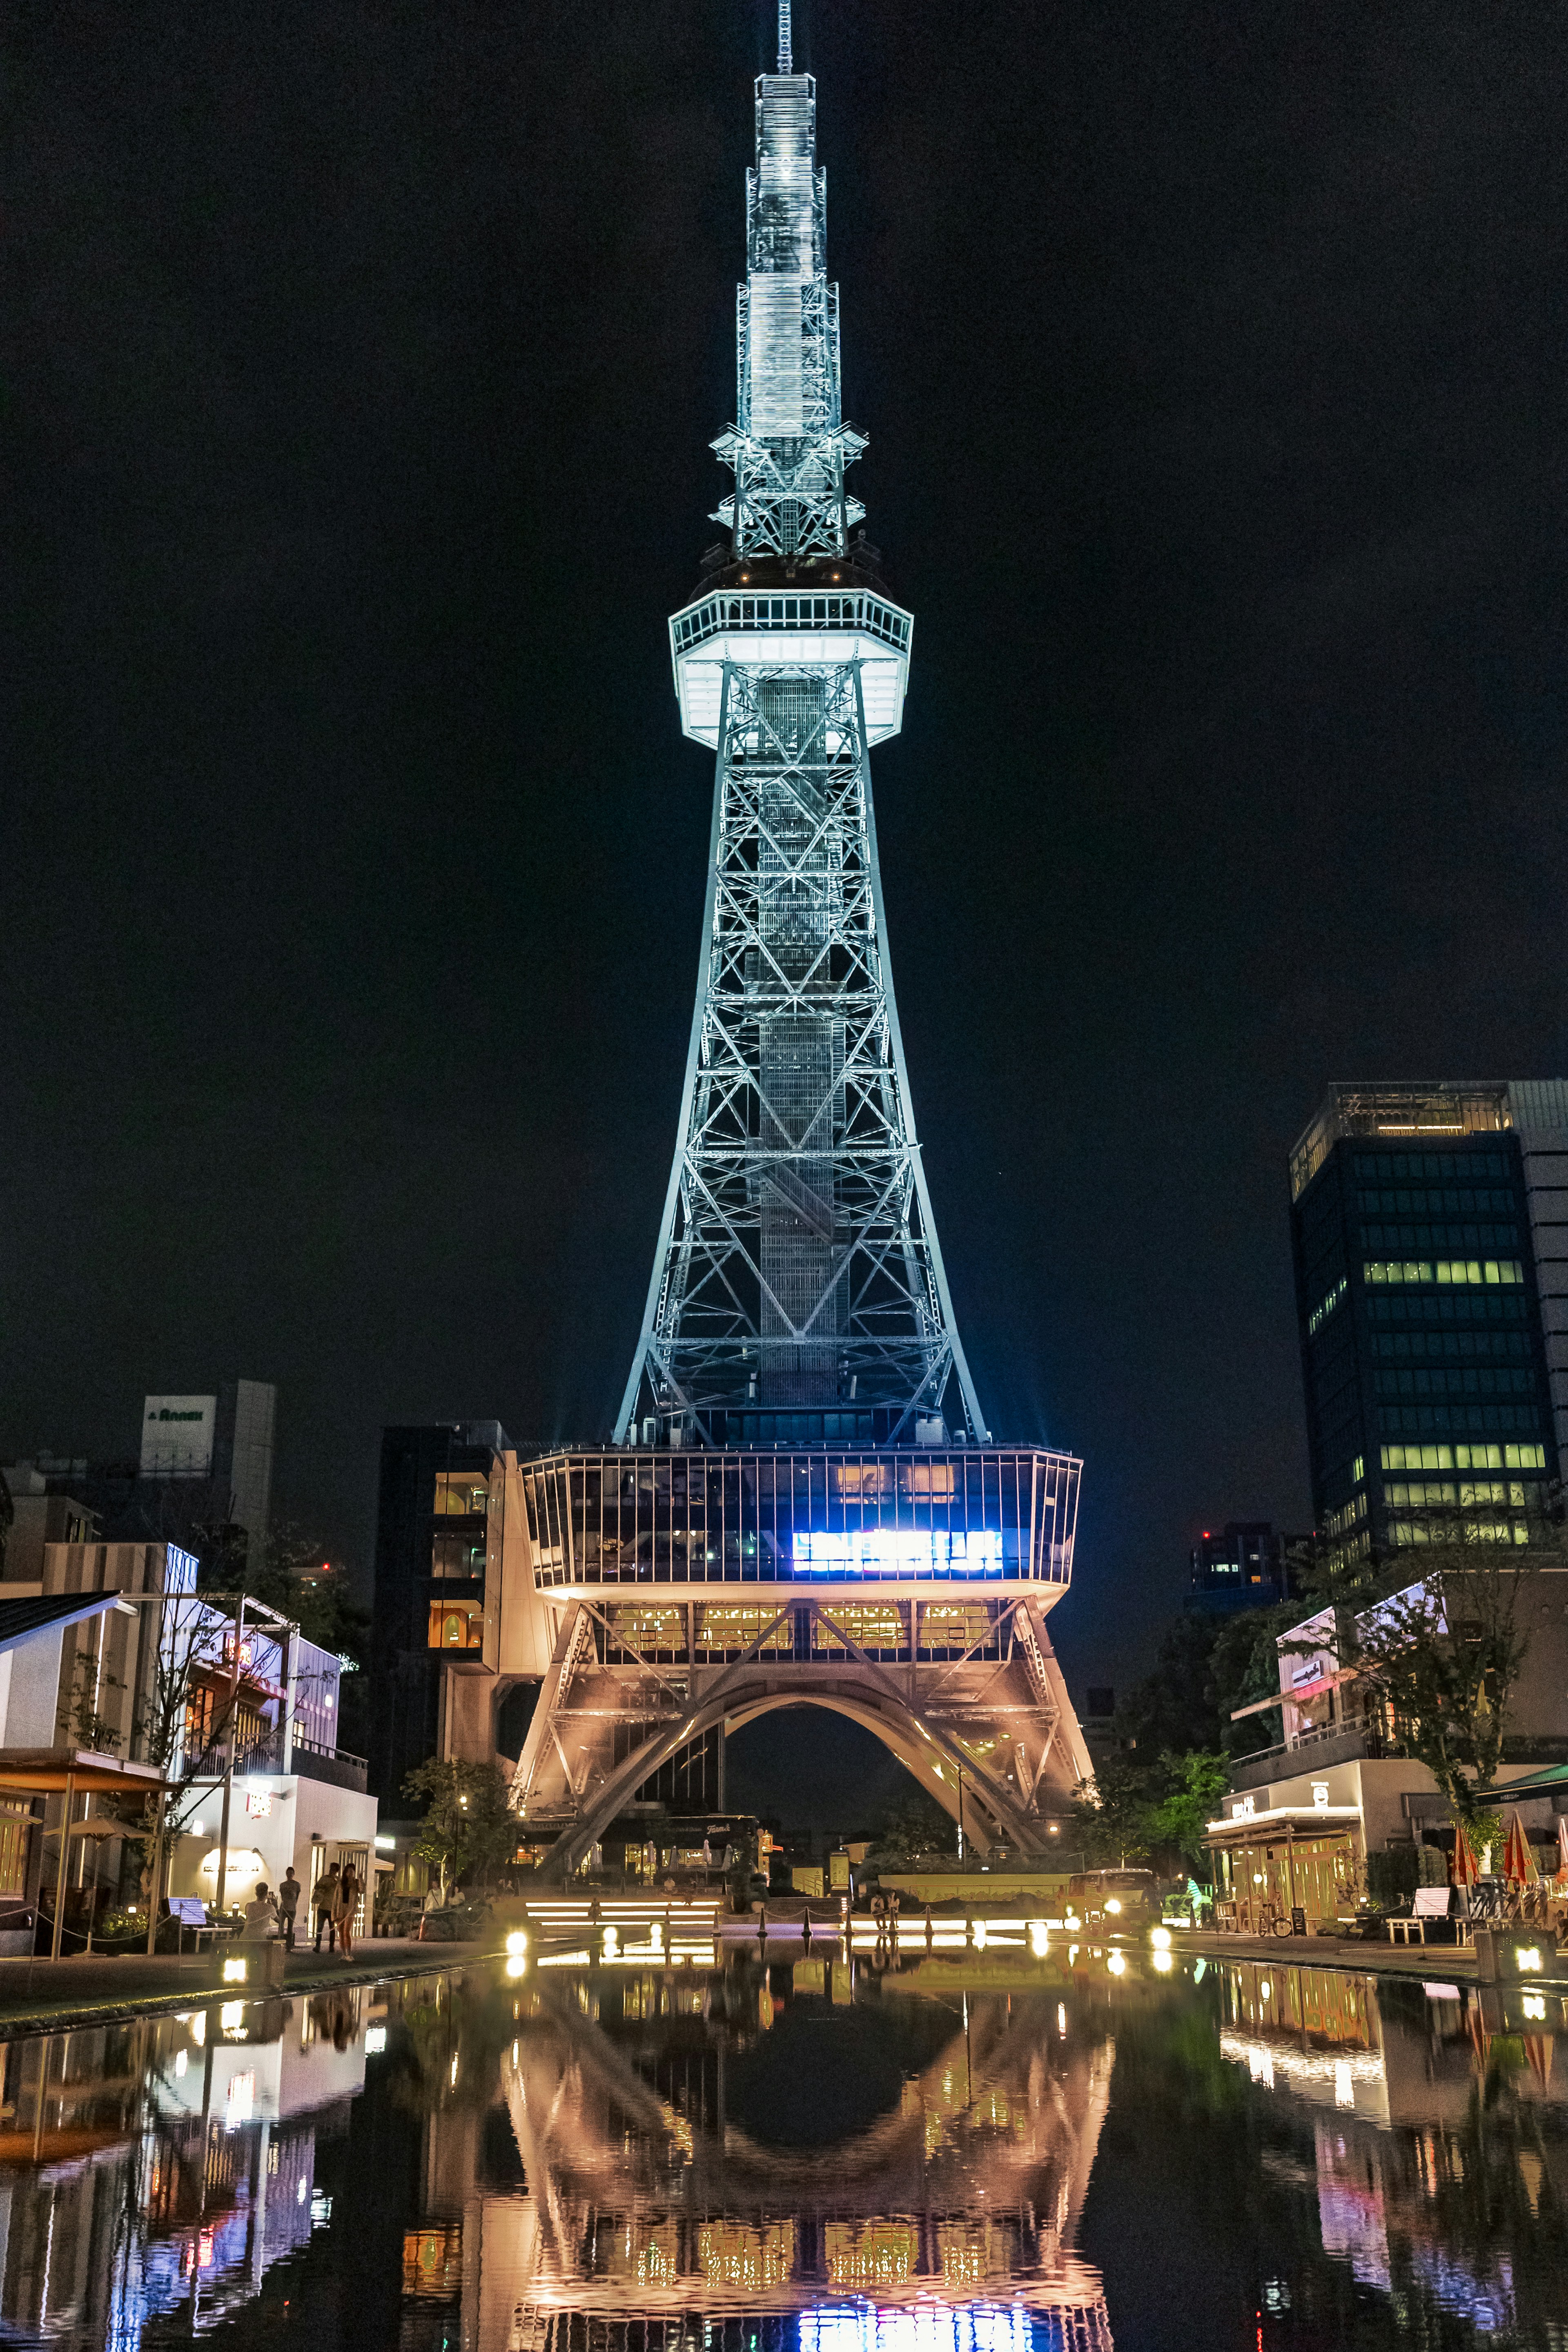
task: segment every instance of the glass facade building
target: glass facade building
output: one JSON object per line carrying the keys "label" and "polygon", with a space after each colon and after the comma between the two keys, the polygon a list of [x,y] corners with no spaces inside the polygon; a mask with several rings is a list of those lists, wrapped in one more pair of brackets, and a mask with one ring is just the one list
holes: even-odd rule
{"label": "glass facade building", "polygon": [[1291,1155],[1291,1232],[1315,1516],[1319,1536],[1352,1553],[1445,1539],[1524,1544],[1545,1516],[1568,1431],[1568,1086],[1560,1082],[1442,1083],[1335,1088]]}

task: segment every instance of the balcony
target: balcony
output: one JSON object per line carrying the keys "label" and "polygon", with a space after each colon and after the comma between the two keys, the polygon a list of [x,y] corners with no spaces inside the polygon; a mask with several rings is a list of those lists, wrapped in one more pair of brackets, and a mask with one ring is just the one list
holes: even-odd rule
{"label": "balcony", "polygon": [[368,1760],[350,1752],[321,1746],[296,1730],[292,1743],[292,1769],[298,1776],[362,1794],[368,1790]]}
{"label": "balcony", "polygon": [[1387,1759],[1400,1752],[1375,1726],[1358,1724],[1334,1724],[1307,1734],[1292,1744],[1283,1743],[1239,1759],[1231,1770],[1231,1788],[1239,1793],[1282,1779],[1354,1760]]}

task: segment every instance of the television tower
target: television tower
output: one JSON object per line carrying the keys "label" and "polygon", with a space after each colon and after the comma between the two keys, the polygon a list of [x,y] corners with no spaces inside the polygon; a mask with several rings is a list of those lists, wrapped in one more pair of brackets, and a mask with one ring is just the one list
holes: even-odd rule
{"label": "television tower", "polygon": [[976,1838],[1047,1853],[1049,1811],[1091,1768],[1042,1622],[1070,1580],[1080,1465],[1042,1448],[994,1447],[957,1332],[916,1133],[890,969],[869,752],[901,729],[914,622],[890,597],[845,476],[867,438],[841,415],[838,289],[826,277],[826,177],[816,163],[816,82],[794,69],[789,0],[779,0],[778,69],[755,84],[756,161],[747,179],[747,278],[738,289],[737,419],[711,445],[735,477],[695,596],[668,625],[683,731],[716,751],[711,843],[697,982],[677,1138],[644,1313],[610,1451],[553,1457],[523,1472],[538,1591],[553,1612],[553,1658],[513,1788],[524,1821],[560,1832],[551,1865],[570,1872],[626,1802],[721,1803],[723,1730],[774,1705],[822,1702],[869,1722]]}
{"label": "television tower", "polygon": [[717,752],[709,875],[697,985],[676,1147],[642,1328],[615,1436],[722,1444],[734,1417],[852,1405],[874,1411],[880,1443],[956,1431],[981,1441],[988,1433],[954,1316],[916,1133],[888,955],[868,751],[900,730],[914,623],[887,595],[844,475],[867,441],[841,412],[838,289],[825,275],[826,175],[815,164],[815,82],[792,71],[789,5],[780,0],[778,70],[756,86],[757,163],[747,175],[747,274],[737,300],[737,420],[712,444],[736,483],[714,518],[727,530],[697,596],[669,625],[683,729]]}

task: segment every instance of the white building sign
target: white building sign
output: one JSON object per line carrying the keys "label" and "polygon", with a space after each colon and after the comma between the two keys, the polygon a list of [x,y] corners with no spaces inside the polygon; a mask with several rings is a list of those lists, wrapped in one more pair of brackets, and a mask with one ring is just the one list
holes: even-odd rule
{"label": "white building sign", "polygon": [[143,1476],[207,1476],[211,1474],[214,1444],[216,1398],[211,1395],[149,1395],[144,1400],[140,1467]]}

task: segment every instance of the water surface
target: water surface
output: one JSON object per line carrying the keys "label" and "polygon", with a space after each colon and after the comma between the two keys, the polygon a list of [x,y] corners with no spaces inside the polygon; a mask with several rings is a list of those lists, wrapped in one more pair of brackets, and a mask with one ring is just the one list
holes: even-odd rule
{"label": "water surface", "polygon": [[723,1968],[473,1968],[310,1999],[234,2004],[3,2046],[0,2056],[0,2346],[145,2347],[187,2341],[417,2352],[1050,2352],[1055,2347],[1496,2347],[1568,2348],[1568,2020],[1559,1993],[1460,1994],[1452,1986],[1330,1970],[1209,1962],[1067,1946],[875,1964],[734,1958]]}

